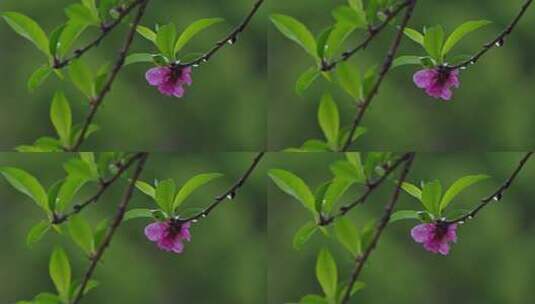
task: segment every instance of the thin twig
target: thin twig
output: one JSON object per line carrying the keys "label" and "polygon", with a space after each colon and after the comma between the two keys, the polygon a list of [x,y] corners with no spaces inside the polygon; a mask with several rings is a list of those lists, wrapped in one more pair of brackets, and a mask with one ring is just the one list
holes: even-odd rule
{"label": "thin twig", "polygon": [[478,214],[480,210],[487,206],[490,202],[494,201],[498,201],[502,199],[503,195],[506,191],[511,185],[517,176],[530,158],[534,152],[527,152],[523,158],[522,158],[513,172],[511,176],[495,191],[490,195],[482,199],[481,198],[481,203],[468,213],[456,219],[450,221],[446,221],[446,223],[451,224],[455,223],[464,222],[469,219],[473,218]]}
{"label": "thin twig", "polygon": [[393,173],[398,166],[409,158],[411,154],[410,153],[406,153],[395,161],[391,166],[388,166],[382,176],[376,180],[372,182],[368,182],[366,185],[366,191],[358,198],[354,201],[350,203],[343,205],[336,214],[328,217],[320,217],[318,225],[322,226],[326,226],[332,224],[337,217],[341,217],[354,208],[358,205],[363,204],[372,193],[387,179],[389,175]]}
{"label": "thin twig", "polygon": [[111,73],[110,76],[100,92],[90,103],[91,109],[85,121],[81,132],[74,146],[68,150],[72,151],[77,151],[85,139],[88,130],[100,105],[101,105],[104,98],[111,89],[111,87],[119,72],[123,66],[130,47],[135,36],[136,29],[142,18],[149,0],[140,0],[140,7],[128,33],[123,47],[119,54],[119,56]]}
{"label": "thin twig", "polygon": [[384,12],[386,15],[386,19],[376,26],[369,27],[367,36],[360,44],[353,48],[344,52],[339,59],[331,61],[330,63],[325,61],[322,62],[321,70],[325,72],[332,70],[336,67],[336,65],[344,61],[346,61],[359,51],[366,49],[370,42],[376,38],[380,33],[405,7],[409,5],[411,1],[407,0],[399,4],[392,9]]}
{"label": "thin twig", "polygon": [[112,22],[108,24],[103,23],[101,26],[101,34],[94,40],[82,48],[76,49],[72,55],[62,60],[55,58],[54,63],[52,67],[55,69],[60,69],[70,64],[74,60],[81,57],[84,54],[91,49],[99,45],[102,40],[109,34],[112,32],[115,27],[119,25],[122,21],[135,7],[143,2],[143,0],[135,0],[129,5],[121,9],[119,14],[117,18]]}
{"label": "thin twig", "polygon": [[234,198],[239,190],[243,185],[254,170],[266,152],[259,152],[253,160],[251,164],[242,176],[226,191],[222,194],[216,197],[214,201],[207,207],[201,211],[197,214],[187,218],[181,218],[177,221],[183,223],[188,222],[198,220],[198,219],[207,217],[214,208],[215,208],[226,199],[234,199]]}
{"label": "thin twig", "polygon": [[249,13],[243,21],[226,36],[222,39],[216,43],[214,47],[196,59],[190,62],[179,64],[180,67],[198,66],[209,61],[212,56],[227,44],[232,45],[237,41],[239,35],[243,32],[250,22],[253,17],[264,2],[264,0],[257,0]]}
{"label": "thin twig", "polygon": [[490,50],[495,47],[499,47],[503,45],[506,37],[511,34],[513,30],[517,24],[523,16],[533,1],[534,0],[527,0],[522,6],[519,12],[510,24],[493,40],[485,44],[481,50],[470,58],[469,59],[454,66],[448,66],[449,69],[453,70],[461,68],[465,68],[470,65],[475,63],[486,53]]}
{"label": "thin twig", "polygon": [[365,113],[372,101],[374,97],[378,92],[379,88],[386,76],[392,65],[392,63],[399,47],[401,41],[404,35],[404,31],[411,17],[417,2],[416,0],[408,0],[409,3],[406,9],[405,14],[396,36],[386,56],[378,78],[374,85],[366,97],[362,104],[359,105],[359,108],[353,122],[351,130],[342,151],[347,151],[351,145],[353,136],[359,125]]}
{"label": "thin twig", "polygon": [[85,289],[106,249],[110,244],[113,236],[122,222],[125,213],[135,187],[135,183],[138,179],[142,171],[148,156],[148,153],[143,153],[137,164],[136,169],[120,203],[113,221],[110,225],[104,238],[93,257],[88,269],[84,276],[83,280],[74,298],[71,303],[75,304],[79,303],[83,296]]}
{"label": "thin twig", "polygon": [[65,222],[72,216],[81,212],[84,208],[93,203],[96,203],[99,199],[114,182],[117,181],[120,176],[138,159],[143,156],[143,153],[138,153],[128,159],[125,164],[118,164],[118,171],[111,177],[107,180],[104,180],[99,183],[99,188],[97,192],[92,196],[88,199],[81,203],[74,205],[72,210],[64,214],[54,214],[52,221],[52,224],[61,224]]}
{"label": "thin twig", "polygon": [[348,286],[342,299],[341,304],[349,303],[348,302],[351,296],[351,291],[361,272],[365,263],[377,245],[379,240],[389,221],[392,213],[397,202],[401,191],[402,185],[408,175],[416,153],[410,153],[400,177],[390,202],[386,206],[382,217],[368,246],[364,252],[356,258],[355,267],[352,273]]}

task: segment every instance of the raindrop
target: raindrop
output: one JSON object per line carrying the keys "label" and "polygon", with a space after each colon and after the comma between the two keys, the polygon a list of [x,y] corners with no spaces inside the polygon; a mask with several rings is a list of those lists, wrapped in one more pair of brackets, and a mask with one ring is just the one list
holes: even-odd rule
{"label": "raindrop", "polygon": [[503,194],[500,193],[496,194],[493,198],[494,201],[498,201],[502,199],[502,195]]}
{"label": "raindrop", "polygon": [[477,62],[474,60],[472,60],[468,63],[471,65],[475,64]]}
{"label": "raindrop", "polygon": [[195,68],[200,66],[198,65],[200,64],[193,64],[193,68],[194,66]]}
{"label": "raindrop", "polygon": [[231,45],[235,44],[237,40],[237,38],[235,37],[233,37],[228,40],[227,41],[228,44]]}
{"label": "raindrop", "polygon": [[206,218],[207,215],[203,213],[201,216],[201,218]]}
{"label": "raindrop", "polygon": [[464,65],[460,67],[461,70],[465,70],[468,68]]}
{"label": "raindrop", "polygon": [[235,196],[235,192],[231,192],[227,194],[226,198],[230,200],[232,200]]}
{"label": "raindrop", "polygon": [[499,39],[499,40],[495,42],[495,46],[498,47],[500,47],[504,45],[504,39],[503,38]]}
{"label": "raindrop", "polygon": [[197,223],[199,221],[197,219],[193,219],[192,221],[193,223]]}
{"label": "raindrop", "polygon": [[466,223],[463,221],[459,221],[458,224],[462,225],[462,224]]}
{"label": "raindrop", "polygon": [[473,217],[474,216],[470,215],[466,218],[469,220],[473,219]]}
{"label": "raindrop", "polygon": [[208,60],[206,58],[202,58],[202,62],[206,63]]}

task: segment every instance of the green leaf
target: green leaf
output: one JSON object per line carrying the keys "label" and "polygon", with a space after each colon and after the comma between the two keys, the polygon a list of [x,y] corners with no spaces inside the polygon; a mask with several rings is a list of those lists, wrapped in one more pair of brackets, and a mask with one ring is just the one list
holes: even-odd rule
{"label": "green leaf", "polygon": [[402,189],[412,196],[416,198],[420,201],[422,201],[422,191],[416,186],[407,182],[404,182],[402,185]]}
{"label": "green leaf", "polygon": [[131,64],[145,62],[153,62],[153,55],[149,53],[135,53],[126,57],[124,65],[126,66]]}
{"label": "green leaf", "polygon": [[452,184],[445,193],[440,204],[440,211],[444,210],[457,195],[468,187],[476,183],[480,182],[489,178],[489,176],[485,175],[469,175],[471,176],[466,176],[459,179]]}
{"label": "green leaf", "polygon": [[68,225],[69,233],[76,244],[81,248],[82,248],[87,255],[91,255],[95,250],[95,246],[93,234],[92,230],[88,222],[80,215],[76,215],[69,218]]}
{"label": "green leaf", "polygon": [[46,220],[42,220],[31,228],[31,229],[27,235],[26,239],[26,243],[29,248],[32,248],[34,244],[38,241],[42,239],[42,238],[50,228],[50,222]]}
{"label": "green leaf", "polygon": [[3,12],[1,15],[15,32],[27,39],[37,46],[37,48],[47,55],[49,55],[49,42],[47,37],[45,33],[39,25],[39,24],[29,17],[19,13],[15,12]]}
{"label": "green leaf", "polygon": [[337,52],[343,44],[344,42],[355,29],[355,27],[351,25],[343,23],[337,23],[334,27],[330,33],[326,43],[326,58],[332,58]]}
{"label": "green leaf", "polygon": [[484,20],[478,20],[476,21],[469,21],[464,23],[457,27],[447,39],[442,49],[442,57],[446,56],[449,51],[465,36],[470,33],[478,29],[491,23],[490,21]]}
{"label": "green leaf", "polygon": [[361,252],[360,241],[360,237],[357,229],[355,225],[346,217],[341,217],[335,221],[335,228],[334,226],[336,236],[339,242],[355,257]]}
{"label": "green leaf", "polygon": [[141,181],[136,181],[135,186],[141,191],[145,194],[153,198],[157,197],[156,196],[155,193],[155,188],[149,184],[145,182]]}
{"label": "green leaf", "polygon": [[0,172],[13,187],[20,192],[21,192],[29,197],[37,203],[37,205],[44,209],[45,211],[49,211],[48,204],[48,197],[46,192],[42,186],[36,178],[30,174],[23,170],[17,168],[11,167],[0,167]]}
{"label": "green leaf", "polygon": [[60,36],[58,45],[57,49],[57,53],[61,56],[63,56],[67,54],[74,43],[87,27],[88,25],[72,21],[67,23]]}
{"label": "green leaf", "polygon": [[391,216],[389,222],[392,223],[402,220],[409,220],[413,219],[417,220],[420,219],[419,211],[411,210],[402,210],[394,212]]}
{"label": "green leaf", "polygon": [[63,300],[66,301],[68,300],[69,291],[71,282],[71,270],[68,257],[64,250],[60,247],[56,247],[53,252],[50,261],[49,270],[50,276],[58,292]]}
{"label": "green leaf", "polygon": [[444,41],[444,29],[439,25],[427,29],[424,38],[424,47],[428,54],[440,63],[442,62],[442,48]]}
{"label": "green leaf", "polygon": [[328,186],[324,195],[323,200],[321,211],[325,213],[330,213],[335,203],[338,201],[354,182],[355,181],[343,178],[335,178]]}
{"label": "green leaf", "polygon": [[50,36],[49,46],[49,50],[51,55],[54,56],[56,55],[59,44],[59,39],[61,36],[66,26],[66,23],[55,28],[52,32]]}
{"label": "green leaf", "polygon": [[167,57],[171,59],[171,60],[175,58],[174,50],[176,39],[176,29],[175,24],[171,23],[160,27],[157,32],[156,43],[160,52],[164,53]]}
{"label": "green leaf", "polygon": [[173,210],[181,206],[184,201],[190,196],[192,192],[209,182],[224,175],[220,173],[206,173],[204,174],[200,174],[193,177],[186,182],[181,188],[178,192],[175,198],[173,205]]}
{"label": "green leaf", "polygon": [[63,145],[67,148],[70,144],[72,122],[71,109],[69,104],[63,92],[59,91],[55,93],[52,103],[50,113],[51,120],[56,130]]}
{"label": "green leaf", "polygon": [[80,159],[73,158],[64,163],[64,168],[70,175],[74,177],[78,177],[88,181],[93,180],[98,180],[98,175],[92,166],[86,162]]}
{"label": "green leaf", "polygon": [[109,224],[109,220],[107,219],[102,219],[98,224],[95,229],[94,236],[94,240],[95,244],[97,247],[101,245],[101,243],[105,236],[108,229]]}
{"label": "green leaf", "polygon": [[331,172],[335,175],[337,179],[343,179],[352,181],[357,183],[361,183],[366,179],[363,172],[362,165],[360,168],[355,166],[347,161],[339,160],[341,161],[337,161],[330,165]]}
{"label": "green leaf", "polygon": [[329,145],[333,150],[337,150],[338,146],[338,138],[340,123],[339,118],[339,114],[337,106],[330,94],[324,94],[320,102],[318,113],[318,118],[319,124],[326,138]]}
{"label": "green leaf", "polygon": [[305,244],[317,230],[317,225],[314,221],[310,221],[306,223],[295,233],[293,240],[293,247],[297,250],[301,250]]}
{"label": "green leaf", "polygon": [[91,11],[91,9],[81,4],[77,3],[78,4],[73,4],[69,6],[65,9],[65,13],[72,22],[76,22],[81,24],[90,25],[98,25],[100,20],[99,21],[98,15]]}
{"label": "green leaf", "polygon": [[364,9],[364,7],[362,1],[363,0],[348,0],[348,3],[350,7],[356,11],[360,11]]}
{"label": "green leaf", "polygon": [[153,218],[153,212],[149,209],[139,208],[141,209],[132,209],[126,212],[124,216],[123,221],[127,221],[132,219],[143,218]]}
{"label": "green leaf", "polygon": [[156,39],[157,35],[154,31],[149,28],[144,26],[138,25],[136,28],[136,30],[141,36],[150,41],[154,43],[156,43]]}
{"label": "green leaf", "polygon": [[193,37],[202,31],[213,25],[220,23],[225,20],[222,18],[207,18],[201,19],[196,21],[187,27],[182,33],[179,37],[174,48],[174,52],[175,54],[179,52]]}
{"label": "green leaf", "polygon": [[418,31],[411,28],[406,27],[404,30],[404,34],[409,38],[422,46],[424,46],[424,36]]}
{"label": "green leaf", "polygon": [[350,67],[349,63],[343,62],[337,66],[336,71],[337,78],[339,83],[345,91],[351,95],[355,100],[362,98],[362,85],[360,75],[358,69],[355,67]]}
{"label": "green leaf", "polygon": [[294,174],[288,171],[279,169],[271,169],[268,174],[274,182],[281,190],[290,195],[298,200],[309,210],[315,215],[317,214],[315,207],[315,198],[310,189],[302,179]]}
{"label": "green leaf", "polygon": [[269,17],[273,23],[281,33],[291,40],[295,42],[305,49],[305,51],[311,55],[312,57],[317,58],[317,47],[316,42],[314,37],[305,25],[296,19],[290,16],[279,14],[273,14]]}
{"label": "green leaf", "polygon": [[95,89],[94,76],[91,70],[87,64],[82,60],[79,59],[72,62],[69,66],[69,75],[72,81],[78,89],[88,97],[91,97],[95,95]]}
{"label": "green leaf", "polygon": [[421,56],[418,56],[408,55],[406,56],[402,56],[398,57],[393,61],[392,68],[394,68],[406,65],[420,65],[421,63]]}
{"label": "green leaf", "polygon": [[331,254],[326,248],[321,250],[317,259],[316,270],[316,275],[319,282],[324,292],[328,299],[335,299],[336,295],[337,287],[337,283],[338,277],[336,264]]}
{"label": "green leaf", "polygon": [[366,20],[366,16],[363,10],[356,10],[348,6],[343,5],[335,8],[332,12],[334,19],[341,23],[347,24],[352,26],[356,28],[364,28],[367,24]]}
{"label": "green leaf", "polygon": [[322,297],[318,295],[314,295],[310,294],[312,295],[307,295],[302,298],[299,302],[299,304],[328,304],[329,302],[325,299]]}
{"label": "green leaf", "polygon": [[440,215],[440,202],[442,194],[442,187],[440,181],[436,180],[431,182],[427,183],[423,186],[422,195],[422,202],[426,209],[430,212],[435,215]]}
{"label": "green leaf", "polygon": [[315,81],[320,74],[320,73],[316,67],[310,67],[310,68],[305,71],[305,72],[301,74],[296,83],[296,93],[301,96],[302,96],[305,90],[309,88],[311,84]]}
{"label": "green leaf", "polygon": [[320,32],[320,33],[317,37],[316,42],[317,40],[317,52],[318,58],[324,58],[325,52],[327,48],[327,41],[331,33],[334,28],[334,26],[329,26]]}
{"label": "green leaf", "polygon": [[173,200],[175,196],[176,186],[175,182],[171,179],[167,179],[158,183],[155,193],[155,199],[159,206],[165,211],[170,214],[173,210],[172,209]]}
{"label": "green leaf", "polygon": [[74,198],[76,194],[85,184],[89,179],[75,175],[68,176],[59,189],[57,197],[56,209],[55,210],[60,212],[66,209],[70,204]]}
{"label": "green leaf", "polygon": [[44,65],[40,67],[35,71],[34,71],[28,80],[27,85],[29,91],[32,92],[38,87],[49,77],[52,72],[52,70],[48,65]]}
{"label": "green leaf", "polygon": [[[99,286],[100,284],[98,281],[94,280],[89,280],[85,286],[84,293],[83,291],[84,296],[86,294],[93,289]],[[81,283],[79,283],[75,282],[71,287],[71,291],[70,293],[71,297],[77,294],[81,288]]]}

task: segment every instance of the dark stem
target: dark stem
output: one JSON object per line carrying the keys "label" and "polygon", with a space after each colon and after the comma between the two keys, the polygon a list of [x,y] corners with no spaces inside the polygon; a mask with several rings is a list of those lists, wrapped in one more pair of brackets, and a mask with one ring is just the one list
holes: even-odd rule
{"label": "dark stem", "polygon": [[452,70],[466,67],[477,62],[483,55],[493,48],[503,45],[505,38],[510,35],[517,24],[523,16],[531,4],[533,0],[527,0],[522,6],[519,12],[510,24],[493,40],[485,44],[481,50],[477,53],[467,60],[454,66],[447,67]]}
{"label": "dark stem", "polygon": [[136,29],[142,18],[149,0],[140,0],[140,6],[137,13],[130,30],[127,35],[125,42],[109,78],[98,95],[92,100],[90,102],[91,109],[85,120],[82,130],[74,146],[69,149],[71,151],[78,151],[78,150],[85,139],[87,131],[93,120],[96,113],[104,98],[111,89],[111,87],[123,65],[126,57],[135,35]]}
{"label": "dark stem", "polygon": [[179,218],[177,222],[183,223],[198,220],[198,219],[207,217],[214,208],[215,208],[226,199],[233,199],[237,194],[239,190],[243,185],[254,170],[266,152],[261,152],[256,155],[251,164],[242,176],[226,191],[222,194],[216,197],[214,201],[207,207],[201,211],[197,214],[187,218]]}
{"label": "dark stem", "polygon": [[75,59],[79,58],[91,49],[99,45],[102,40],[110,33],[112,32],[114,28],[118,26],[121,22],[137,5],[141,4],[145,0],[135,0],[129,5],[125,8],[120,11],[118,18],[109,24],[102,24],[101,29],[101,34],[94,40],[90,43],[85,46],[74,51],[72,55],[62,60],[56,59],[52,67],[55,69],[60,69],[70,64]]}
{"label": "dark stem", "polygon": [[366,183],[366,191],[358,198],[354,201],[350,203],[344,205],[339,209],[338,213],[328,217],[320,217],[318,225],[322,226],[326,226],[332,224],[337,217],[343,216],[358,205],[363,204],[372,193],[384,182],[385,182],[389,175],[393,173],[398,166],[402,163],[406,161],[410,158],[411,153],[407,153],[395,161],[392,165],[387,167],[383,175],[375,181]]}
{"label": "dark stem", "polygon": [[398,181],[397,185],[390,202],[386,206],[382,217],[378,224],[374,234],[370,243],[364,252],[357,257],[355,263],[355,267],[351,275],[349,283],[341,302],[341,304],[349,303],[348,302],[351,296],[351,291],[355,283],[358,279],[360,275],[364,265],[374,249],[375,249],[381,236],[387,225],[394,210],[394,208],[398,200],[402,185],[408,175],[416,153],[409,153],[409,156],[405,163],[403,170]]}
{"label": "dark stem", "polygon": [[473,218],[478,214],[480,210],[487,206],[490,202],[495,201],[501,200],[503,196],[506,191],[510,187],[517,176],[523,168],[534,152],[527,152],[523,158],[522,158],[513,172],[511,176],[496,190],[490,195],[482,199],[481,198],[481,203],[468,213],[456,219],[450,221],[446,221],[446,223],[451,224],[455,223],[464,222],[469,219]]}
{"label": "dark stem", "polygon": [[61,224],[65,222],[72,216],[82,211],[84,208],[93,203],[96,203],[99,199],[114,182],[117,181],[120,176],[138,159],[143,156],[143,153],[138,153],[128,159],[124,164],[118,163],[118,171],[111,177],[107,180],[100,181],[99,188],[97,192],[92,196],[88,199],[82,203],[74,205],[72,211],[68,212],[64,214],[54,214],[51,224]]}
{"label": "dark stem", "polygon": [[396,36],[386,56],[381,70],[379,74],[379,77],[361,105],[360,106],[354,119],[351,130],[342,151],[347,151],[351,145],[353,136],[361,122],[365,113],[372,101],[374,97],[378,92],[379,88],[381,85],[392,65],[392,63],[396,54],[404,34],[404,30],[412,16],[417,0],[408,0],[408,5],[406,9],[405,14]]}
{"label": "dark stem", "polygon": [[384,21],[377,25],[369,28],[367,37],[360,44],[353,48],[344,52],[339,59],[331,61],[330,63],[325,61],[322,63],[321,70],[325,72],[332,70],[341,62],[346,61],[359,51],[366,49],[370,42],[376,38],[382,31],[402,10],[404,8],[409,5],[411,1],[407,0],[399,4],[390,11],[386,11],[386,18]]}
{"label": "dark stem", "polygon": [[179,66],[185,67],[194,66],[198,66],[209,61],[212,56],[227,44],[233,44],[237,41],[238,37],[246,28],[250,22],[253,17],[261,6],[265,0],[257,0],[254,5],[252,9],[243,21],[226,36],[222,39],[216,43],[214,47],[193,61],[182,64]]}
{"label": "dark stem", "polygon": [[136,181],[137,181],[143,169],[149,153],[142,153],[142,155],[139,159],[134,173],[124,193],[124,195],[119,205],[115,216],[104,238],[93,257],[88,269],[85,274],[82,282],[74,298],[71,302],[71,304],[78,304],[84,295],[84,291],[96,268],[105,251],[110,244],[114,234],[121,224],[134,190]]}

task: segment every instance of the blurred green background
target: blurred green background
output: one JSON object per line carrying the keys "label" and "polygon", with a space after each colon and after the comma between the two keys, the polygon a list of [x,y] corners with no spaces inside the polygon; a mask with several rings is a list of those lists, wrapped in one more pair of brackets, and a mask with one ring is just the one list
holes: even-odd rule
{"label": "blurred green background", "polygon": [[[180,255],[171,254],[160,250],[144,237],[143,230],[150,221],[143,219],[133,220],[122,225],[115,235],[111,245],[105,253],[102,266],[98,267],[94,277],[102,284],[86,296],[85,303],[130,303],[135,304],[158,303],[265,303],[266,269],[266,203],[265,164],[261,163],[234,200],[224,202],[207,218],[192,226],[192,241],[186,244],[184,252]],[[17,300],[30,299],[40,292],[55,290],[48,274],[48,263],[53,246],[60,245],[67,249],[73,267],[73,275],[79,279],[87,268],[88,260],[72,241],[49,232],[32,250],[26,247],[25,240],[28,230],[44,217],[42,212],[25,196],[17,192],[2,178],[0,182],[0,239],[3,248],[0,253],[0,303],[13,303]],[[196,154],[161,154],[151,154],[141,179],[150,183],[155,179],[174,178],[179,186],[196,173],[220,172],[225,175],[191,196],[186,203],[190,207],[204,207],[237,180],[249,166],[254,153]],[[60,164],[74,155],[64,154],[30,154],[0,153],[0,166],[15,166],[26,170],[36,176],[47,187],[65,175]],[[98,203],[83,211],[94,226],[105,217],[112,217],[127,182],[123,179],[109,189]],[[129,208],[155,208],[151,200],[139,191],[135,191]],[[77,197],[81,201],[94,193],[96,189],[89,186]]]}
{"label": "blurred green background", "polygon": [[[461,73],[461,87],[454,91],[454,99],[449,102],[438,101],[428,96],[412,83],[412,75],[420,67],[414,66],[401,67],[390,72],[365,117],[362,125],[368,128],[368,133],[362,137],[354,147],[358,149],[387,151],[415,150],[419,151],[470,150],[516,150],[528,149],[535,145],[532,131],[535,127],[533,95],[534,69],[533,50],[535,46],[535,36],[532,31],[535,26],[534,7],[530,7],[518,26],[500,49],[491,50],[475,65]],[[329,89],[333,95],[341,112],[342,123],[349,124],[354,116],[355,108],[348,95],[321,79],[312,85],[302,98],[294,92],[295,82],[299,75],[315,63],[298,45],[286,39],[271,24],[268,30],[268,69],[270,102],[268,127],[270,150],[299,146],[307,139],[321,137],[321,132],[317,123],[317,109],[321,95]],[[457,45],[451,54],[470,54],[480,50],[481,46],[492,39],[507,26],[520,9],[523,0],[507,1],[492,0],[484,1],[472,1],[454,0],[448,1],[428,0],[418,2],[410,27],[421,30],[423,26],[443,25],[448,33],[463,22],[470,20],[487,19],[493,21],[491,25],[468,36]],[[332,23],[331,9],[348,2],[323,0],[297,1],[271,0],[271,12],[290,15],[304,22],[315,35]],[[350,62],[362,72],[372,65],[383,61],[387,50],[394,36],[394,30],[390,27],[366,51],[353,57]],[[420,46],[405,38],[400,47],[399,55],[424,55]],[[357,44],[363,36],[363,31],[348,38],[348,48]]]}
{"label": "blurred green background", "polygon": [[[388,226],[360,278],[369,286],[355,296],[350,303],[429,303],[440,304],[453,303],[466,304],[531,303],[533,299],[535,242],[533,238],[535,226],[531,216],[535,212],[533,180],[535,176],[535,159],[527,165],[501,201],[487,206],[477,217],[458,228],[458,243],[453,245],[449,256],[445,257],[429,253],[410,238],[410,229],[416,225],[417,221],[403,221]],[[338,265],[339,279],[347,282],[353,263],[349,253],[334,239],[326,239],[319,232],[313,236],[300,252],[292,248],[293,234],[311,217],[300,203],[286,195],[271,182],[268,188],[268,303],[278,304],[297,301],[304,295],[314,293],[319,294],[321,289],[315,278],[315,265],[318,252],[322,247],[328,247],[336,258]],[[475,206],[481,198],[493,192],[512,172],[523,153],[455,153],[417,154],[413,167],[408,179],[412,183],[441,179],[444,188],[460,177],[472,174],[488,174],[492,178],[463,192],[451,205],[462,209]],[[287,154],[278,153],[270,155],[269,167],[287,169],[302,177],[312,187],[317,187],[332,176],[328,168],[330,163],[345,157],[332,153]],[[387,182],[362,205],[351,211],[348,215],[359,228],[382,215],[384,206],[390,198],[394,187],[392,182]],[[419,208],[420,203],[406,193],[402,193],[397,206],[398,210]],[[340,202],[346,202],[359,195],[359,188],[354,186]]]}
{"label": "blurred green background", "polygon": [[[267,9],[263,7],[233,47],[226,46],[207,64],[193,70],[193,84],[182,99],[163,96],[155,88],[148,85],[144,77],[145,71],[152,67],[148,62],[124,67],[96,118],[96,122],[102,130],[95,134],[83,145],[82,150],[112,150],[203,151],[253,151],[263,149],[266,139],[266,119],[267,87],[265,79],[266,69],[266,45]],[[30,43],[15,33],[2,19],[0,25],[0,67],[4,74],[3,80],[0,84],[0,102],[2,106],[0,117],[0,150],[10,150],[18,145],[31,143],[40,136],[54,134],[49,117],[49,109],[54,91],[58,89],[64,90],[73,108],[73,116],[76,123],[83,121],[87,111],[87,102],[70,82],[61,82],[53,76],[32,94],[26,90],[26,79],[47,59]],[[208,0],[201,0],[191,2],[151,1],[142,22],[146,26],[153,27],[156,23],[163,24],[174,22],[180,31],[195,20],[211,17],[223,17],[225,22],[196,36],[186,48],[185,52],[203,52],[209,49],[243,19],[252,7],[254,0],[239,0],[223,2]],[[2,0],[0,4],[0,11],[16,11],[28,15],[39,23],[48,34],[58,25],[66,20],[63,8],[75,1],[65,0],[37,2],[32,0]],[[127,29],[123,26],[104,40],[101,45],[84,56],[96,68],[109,61],[114,61]],[[131,52],[155,52],[154,46],[137,34]],[[99,33],[93,28],[84,34],[77,45],[83,46]]]}

